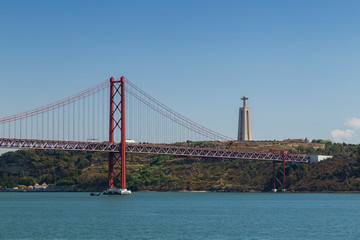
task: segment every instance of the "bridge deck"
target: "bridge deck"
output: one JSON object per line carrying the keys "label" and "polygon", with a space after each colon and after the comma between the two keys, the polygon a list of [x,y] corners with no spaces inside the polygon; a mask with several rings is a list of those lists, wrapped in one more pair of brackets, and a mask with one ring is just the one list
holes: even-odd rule
{"label": "bridge deck", "polygon": [[[286,162],[310,163],[310,156],[306,155],[283,154],[275,153],[251,152],[236,151],[223,149],[209,149],[199,148],[181,147],[166,145],[140,144],[126,144],[126,152],[129,153],[156,154],[171,155],[184,156],[205,157],[239,159],[259,160],[270,161],[283,161],[284,158]],[[51,140],[23,139],[0,138],[0,148],[25,149],[38,149],[61,150],[93,151],[102,152],[119,152],[119,143],[99,142],[81,142],[73,141]]]}

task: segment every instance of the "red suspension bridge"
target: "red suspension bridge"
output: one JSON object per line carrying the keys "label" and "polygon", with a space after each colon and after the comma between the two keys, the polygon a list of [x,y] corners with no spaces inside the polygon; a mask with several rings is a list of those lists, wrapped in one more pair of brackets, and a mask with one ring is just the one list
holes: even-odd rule
{"label": "red suspension bridge", "polygon": [[[181,115],[149,95],[127,79],[122,77],[118,79],[111,78],[81,92],[56,102],[32,110],[6,117],[0,118],[0,148],[27,149],[46,149],[108,152],[108,188],[113,189],[118,182],[122,189],[126,189],[126,153],[164,154],[169,155],[240,159],[272,161],[274,169],[274,190],[277,182],[282,189],[285,185],[285,162],[309,163],[309,156],[280,153],[269,153],[236,151],[225,149],[207,149],[175,146],[170,143],[190,141],[232,141],[234,140],[200,125]],[[282,180],[277,179],[275,173],[275,162],[283,162]],[[121,171],[116,172],[114,165],[121,165]]]}

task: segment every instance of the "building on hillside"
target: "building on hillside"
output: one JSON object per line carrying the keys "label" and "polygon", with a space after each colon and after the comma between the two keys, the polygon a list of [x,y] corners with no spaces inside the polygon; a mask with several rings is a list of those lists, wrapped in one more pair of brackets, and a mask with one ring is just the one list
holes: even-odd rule
{"label": "building on hillside", "polygon": [[246,105],[246,100],[248,100],[248,98],[244,96],[240,99],[243,100],[243,107],[239,109],[239,113],[238,130],[238,136],[237,140],[239,141],[243,141],[252,140],[251,122],[250,115],[250,108],[247,108]]}
{"label": "building on hillside", "polygon": [[288,139],[290,138],[282,140],[285,142],[298,142],[309,143],[309,139],[308,138],[302,139]]}
{"label": "building on hillside", "polygon": [[321,155],[310,155],[310,163],[318,162],[329,159],[333,158],[333,156]]}
{"label": "building on hillside", "polygon": [[43,185],[36,184],[34,185],[34,189],[47,189],[48,187],[49,186],[45,183],[41,184]]}

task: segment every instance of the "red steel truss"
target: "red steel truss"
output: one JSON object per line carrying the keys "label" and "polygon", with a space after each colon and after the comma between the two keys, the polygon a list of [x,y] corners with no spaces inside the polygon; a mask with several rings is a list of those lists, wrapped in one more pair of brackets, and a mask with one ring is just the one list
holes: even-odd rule
{"label": "red steel truss", "polygon": [[[285,151],[282,151],[281,156],[282,154],[282,169],[280,169],[280,172],[282,176],[282,180],[278,180],[280,179],[276,176],[276,161],[273,161],[273,190],[277,189],[276,186],[279,185],[279,188],[285,190],[286,182],[285,166],[286,160],[286,156],[287,156]],[[309,156],[307,160],[308,163],[310,160]]]}
{"label": "red steel truss", "polygon": [[[125,153],[157,154],[183,156],[204,157],[236,159],[260,160],[282,162],[286,162],[309,163],[311,157],[307,155],[286,154],[276,153],[250,152],[236,151],[220,149],[209,149],[199,148],[181,147],[166,145],[135,144],[125,144]],[[70,150],[85,151],[93,151],[115,153],[119,153],[119,143],[101,142],[81,142],[69,141],[47,140],[21,139],[14,139],[0,138],[0,148],[13,148],[17,149],[21,148],[36,149]]]}
{"label": "red steel truss", "polygon": [[136,144],[128,144],[126,147],[126,152],[131,153],[140,153],[157,154],[172,155],[183,156],[206,157],[221,158],[238,159],[259,160],[276,161],[283,162],[281,161],[291,162],[308,163],[310,160],[310,156],[306,155],[285,154],[275,153],[249,152],[227,150],[225,149],[210,149],[198,148],[182,147],[170,146],[158,145]]}
{"label": "red steel truss", "polygon": [[108,152],[112,152],[114,153],[119,151],[119,143],[113,143],[105,142],[101,143],[97,142],[88,142],[72,141],[50,140],[25,139],[16,139],[0,138],[0,148],[26,149],[35,149],[58,150],[66,150],[87,151]]}
{"label": "red steel truss", "polygon": [[[125,78],[121,77],[120,81],[113,80],[115,79],[110,77],[110,108],[109,139],[109,143],[114,143],[114,134],[116,129],[120,129],[121,137],[120,147],[117,152],[121,151],[119,155],[114,152],[110,152],[108,160],[108,188],[110,189],[114,188],[114,178],[121,182],[121,188],[126,190],[126,165],[125,134]],[[117,175],[114,171],[114,167],[116,163],[121,165],[121,172],[119,173]],[[121,173],[121,180],[119,177],[120,173]]]}

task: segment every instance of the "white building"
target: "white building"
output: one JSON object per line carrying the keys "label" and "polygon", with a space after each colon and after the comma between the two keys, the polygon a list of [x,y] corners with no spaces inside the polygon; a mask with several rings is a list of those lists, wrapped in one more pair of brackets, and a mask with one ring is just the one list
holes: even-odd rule
{"label": "white building", "polygon": [[324,160],[333,158],[333,156],[319,155],[310,155],[310,163],[319,162]]}

